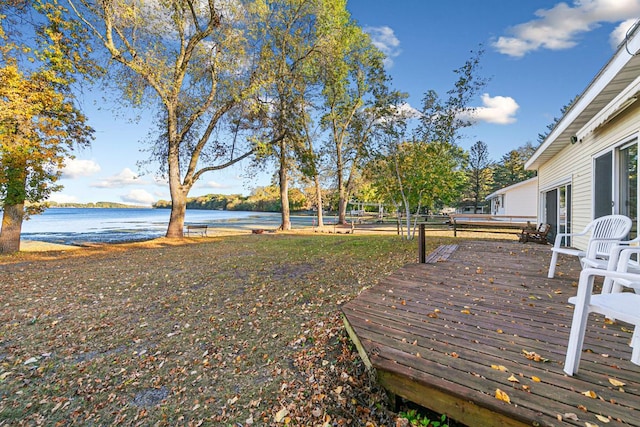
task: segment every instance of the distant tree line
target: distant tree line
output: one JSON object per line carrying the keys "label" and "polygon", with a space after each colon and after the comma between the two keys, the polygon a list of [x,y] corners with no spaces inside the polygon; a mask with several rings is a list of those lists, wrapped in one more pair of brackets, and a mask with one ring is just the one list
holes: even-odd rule
{"label": "distant tree line", "polygon": [[[249,196],[245,196],[237,194],[228,195],[216,194],[211,194],[195,197],[188,198],[186,203],[187,209],[219,210],[238,211],[275,212],[281,212],[280,189],[276,186],[269,186],[267,187],[259,187],[253,190]],[[294,188],[289,188],[289,204],[291,211],[297,211],[308,210],[312,207],[310,201],[301,190]],[[165,200],[160,200],[152,205],[155,208],[171,209],[171,201]]]}

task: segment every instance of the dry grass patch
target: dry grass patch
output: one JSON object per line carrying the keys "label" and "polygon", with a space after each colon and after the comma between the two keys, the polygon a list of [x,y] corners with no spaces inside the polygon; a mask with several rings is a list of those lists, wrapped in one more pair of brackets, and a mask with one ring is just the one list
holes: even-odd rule
{"label": "dry grass patch", "polygon": [[[384,406],[384,394],[369,379],[344,333],[338,306],[406,263],[416,261],[416,242],[404,242],[396,236],[269,234],[192,240],[113,245],[63,253],[32,253],[0,258],[0,425],[266,425],[287,423],[300,425],[388,423],[391,415]],[[445,238],[429,238],[430,248],[453,240]]]}

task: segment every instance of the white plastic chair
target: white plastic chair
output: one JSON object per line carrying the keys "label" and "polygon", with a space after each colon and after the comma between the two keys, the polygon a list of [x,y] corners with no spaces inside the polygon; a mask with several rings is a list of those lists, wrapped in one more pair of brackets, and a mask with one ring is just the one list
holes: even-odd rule
{"label": "white plastic chair", "polygon": [[[575,256],[582,258],[586,256],[588,252],[592,254],[594,258],[607,259],[612,247],[627,237],[631,229],[632,225],[631,219],[623,215],[608,215],[596,219],[589,223],[581,233],[558,233],[555,238],[554,246],[552,248],[552,256],[548,273],[548,278],[553,278],[555,274],[555,270],[559,253],[567,255]],[[562,246],[563,239],[572,238],[585,235],[591,233],[587,251],[583,251],[570,247]]]}
{"label": "white plastic chair", "polygon": [[[631,259],[631,255],[635,252],[630,252],[625,256],[626,261],[622,265],[618,266],[620,255],[624,250],[635,247],[640,249],[640,237],[627,241],[616,241],[615,245],[611,248],[608,258],[598,258],[593,251],[588,250],[586,256],[580,260],[583,268],[596,268],[614,271],[632,272],[640,274],[640,264],[639,259]],[[620,286],[613,290],[614,281],[610,278],[605,278],[602,288],[602,293],[617,292],[621,291]],[[640,293],[640,287],[634,287],[635,293]],[[593,240],[594,246],[602,240],[595,239]],[[604,240],[609,242],[609,239]]]}
{"label": "white plastic chair", "polygon": [[620,258],[615,271],[592,268],[586,268],[581,272],[576,296],[570,298],[569,302],[575,305],[564,368],[565,373],[572,375],[578,371],[589,313],[599,313],[610,319],[614,319],[634,325],[634,331],[630,344],[632,348],[631,362],[640,366],[640,309],[640,294],[633,292],[608,292],[592,295],[593,290],[594,278],[598,276],[613,280],[612,289],[617,290],[627,287],[634,288],[640,286],[640,274],[624,271],[633,253],[640,254],[640,248],[626,248],[620,251]]}

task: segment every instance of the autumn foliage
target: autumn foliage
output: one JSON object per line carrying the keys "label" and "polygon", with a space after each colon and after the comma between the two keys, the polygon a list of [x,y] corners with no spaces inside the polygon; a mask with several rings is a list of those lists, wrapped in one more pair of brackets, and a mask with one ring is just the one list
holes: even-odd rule
{"label": "autumn foliage", "polygon": [[89,72],[82,55],[78,53],[77,35],[72,24],[61,19],[63,10],[53,2],[44,3],[34,2],[33,9],[25,8],[13,13],[29,14],[34,23],[33,28],[10,19],[5,15],[0,15],[0,37],[2,44],[0,51],[0,202],[3,207],[2,227],[0,231],[0,254],[19,250],[22,222],[26,214],[36,212],[40,209],[39,203],[47,199],[50,194],[60,188],[56,183],[66,160],[74,147],[88,144],[93,130],[86,125],[86,118],[77,108],[69,86],[75,81],[73,74]]}

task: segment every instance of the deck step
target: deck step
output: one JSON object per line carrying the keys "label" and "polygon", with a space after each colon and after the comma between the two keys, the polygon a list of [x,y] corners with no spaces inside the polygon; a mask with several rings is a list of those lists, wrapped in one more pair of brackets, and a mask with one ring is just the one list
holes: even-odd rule
{"label": "deck step", "polygon": [[428,255],[425,260],[425,263],[434,263],[446,261],[453,253],[457,250],[458,246],[457,244],[452,244],[448,245],[442,245],[437,248]]}

